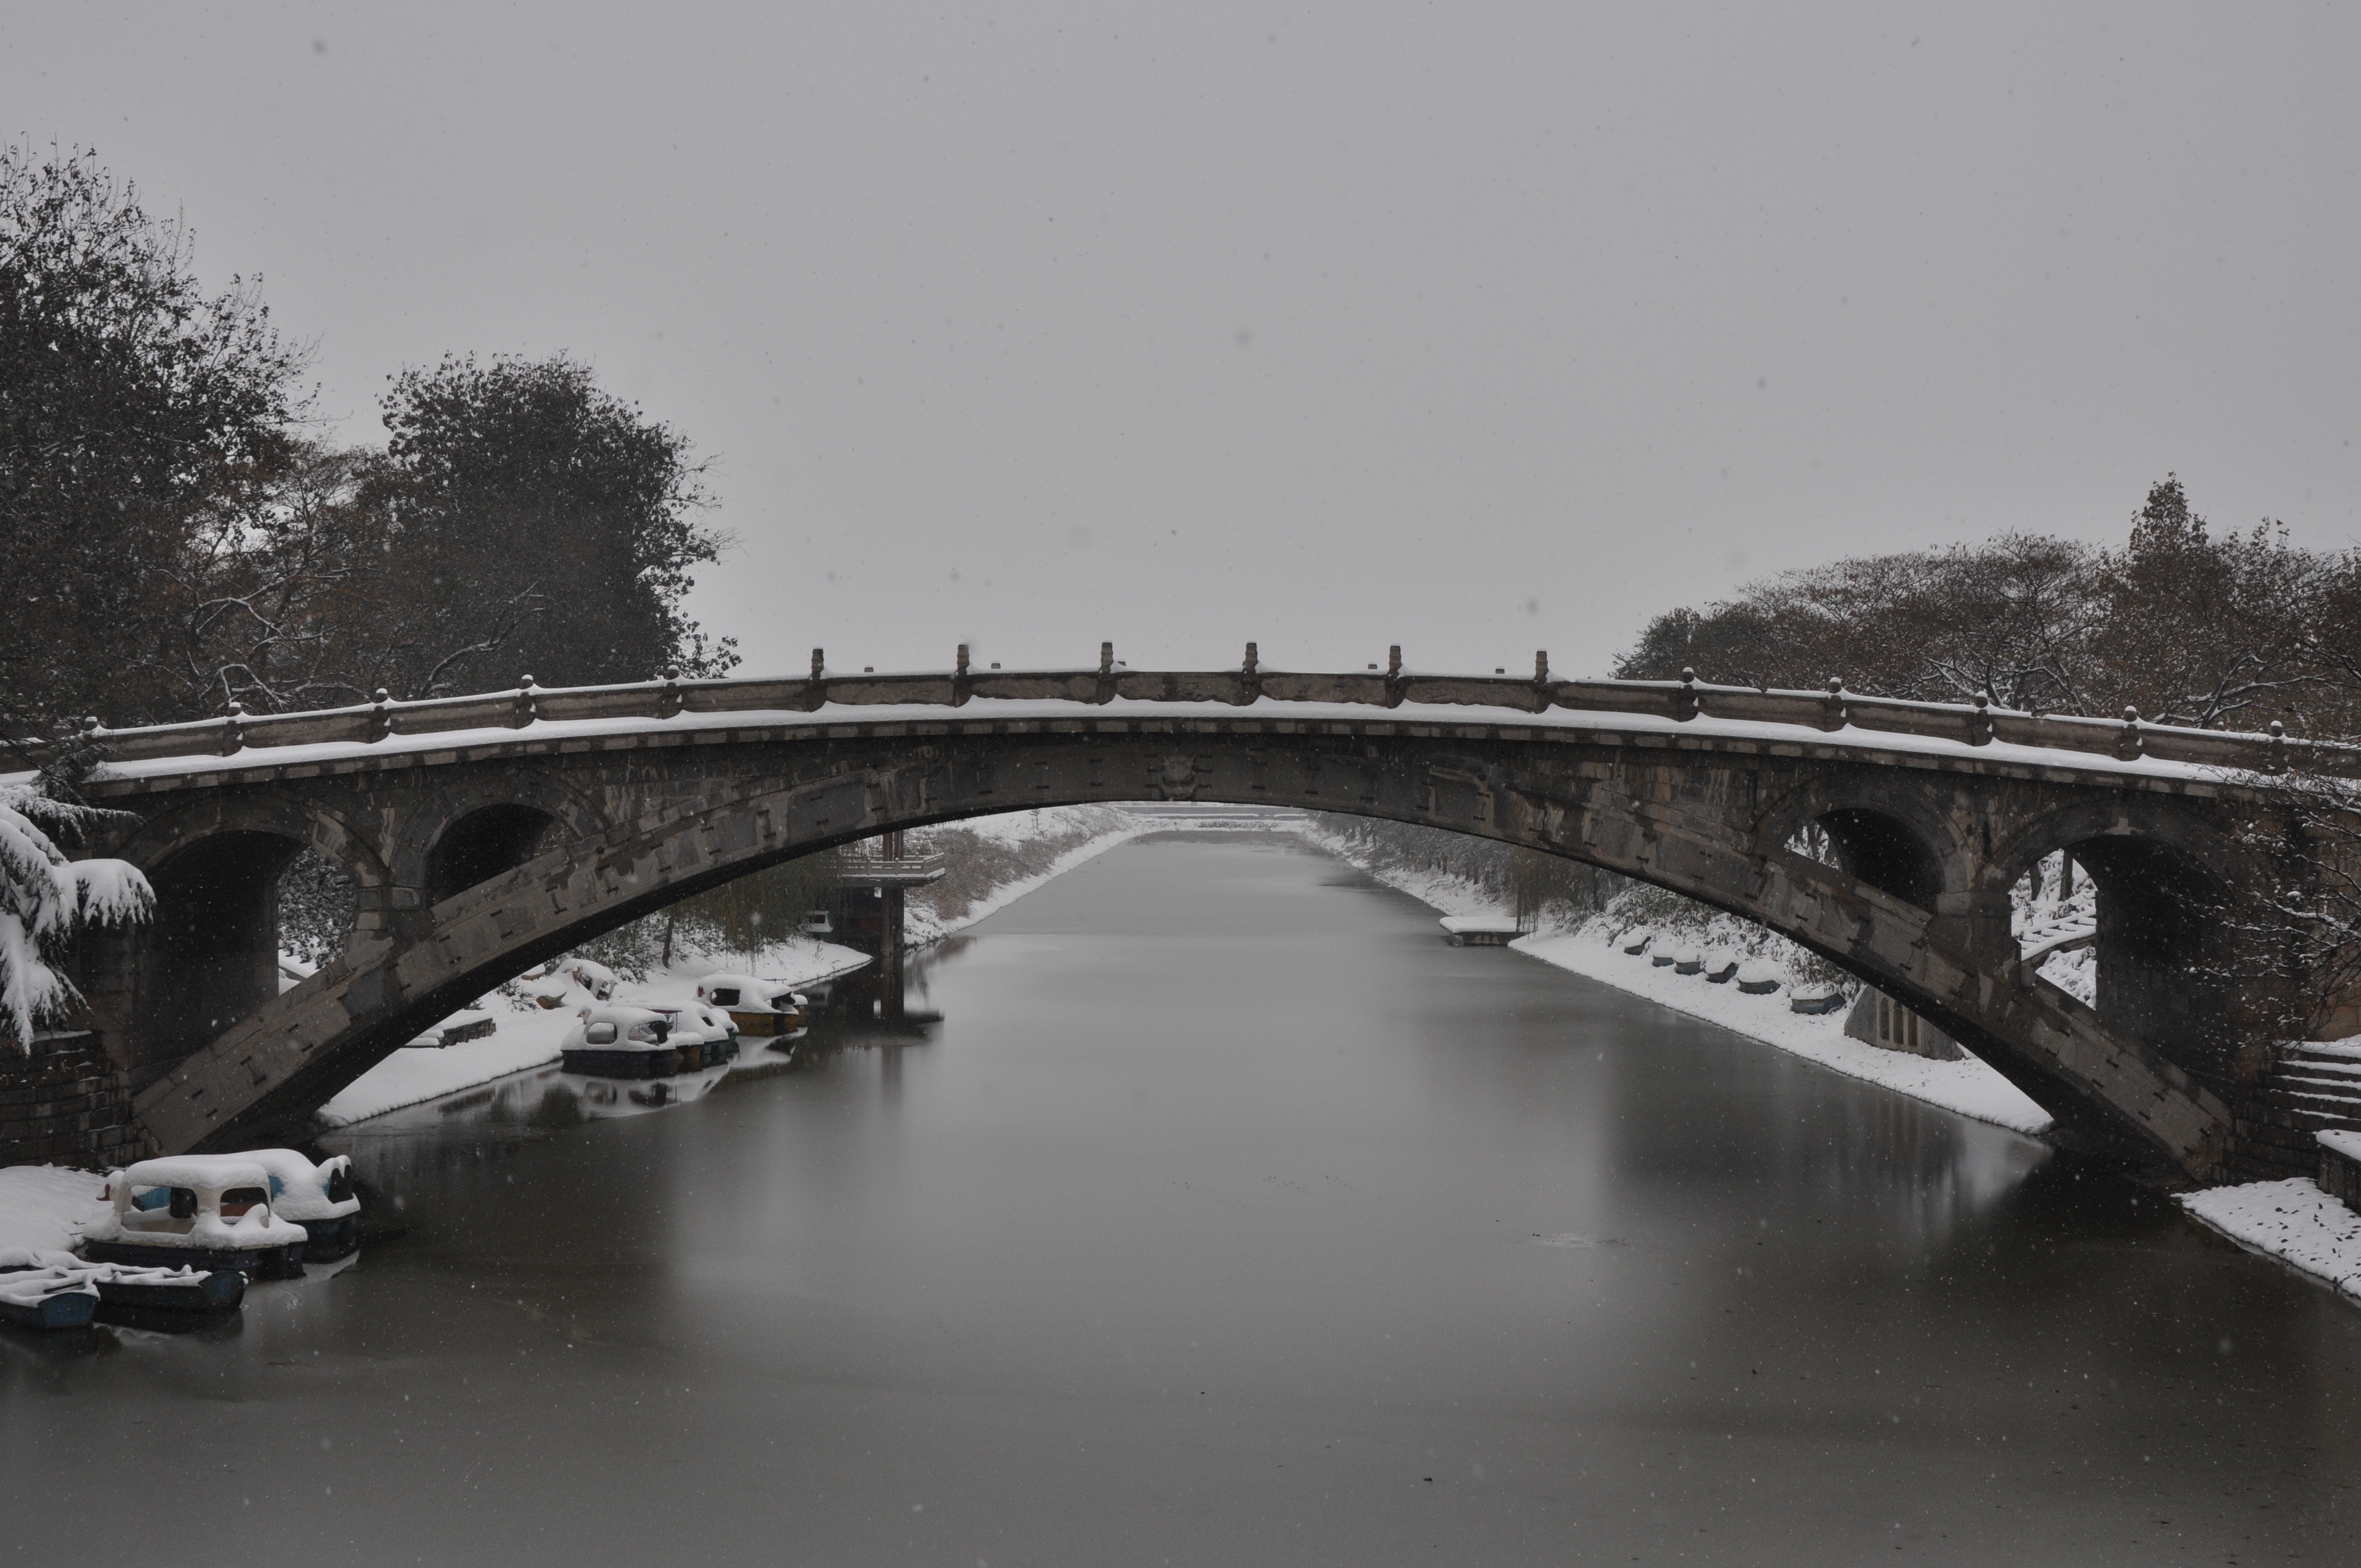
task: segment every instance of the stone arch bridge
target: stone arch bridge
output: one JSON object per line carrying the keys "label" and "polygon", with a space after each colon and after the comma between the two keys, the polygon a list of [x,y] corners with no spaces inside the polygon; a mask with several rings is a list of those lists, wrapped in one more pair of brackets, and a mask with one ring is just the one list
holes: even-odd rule
{"label": "stone arch bridge", "polygon": [[[2257,774],[2285,768],[2299,741],[1967,707],[1683,683],[1553,680],[1542,657],[1532,679],[1378,672],[1312,675],[1261,670],[1251,647],[1240,669],[1202,674],[1074,669],[941,673],[808,676],[545,689],[176,725],[90,734],[107,758],[84,794],[130,816],[102,851],[138,863],[158,888],[159,917],[146,927],[85,935],[75,960],[101,1044],[131,1079],[144,1134],[160,1150],[237,1147],[296,1122],[425,1025],[530,965],[686,895],[798,854],[902,828],[1039,805],[1156,800],[1273,804],[1433,825],[1590,863],[1704,901],[1791,938],[1895,996],[1972,1048],[2059,1117],[2059,1137],[2206,1181],[2240,1164],[2238,1106],[2267,1058],[2252,1037],[2279,981],[2241,972],[2208,895],[2250,880]],[[2009,890],[2029,868],[2068,849],[2100,886],[2099,998],[2089,1007],[2035,975],[2011,933]],[[343,867],[357,888],[357,920],[343,956],[282,995],[275,975],[277,876],[306,847]],[[1834,855],[1797,852],[1814,823]]]}

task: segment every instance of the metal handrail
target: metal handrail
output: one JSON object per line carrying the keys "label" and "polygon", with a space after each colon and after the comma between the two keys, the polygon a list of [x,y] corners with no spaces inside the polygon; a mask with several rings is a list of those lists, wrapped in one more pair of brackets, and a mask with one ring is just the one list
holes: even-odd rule
{"label": "metal handrail", "polygon": [[1988,703],[1949,704],[1881,697],[1851,692],[1833,678],[1823,691],[1765,689],[1704,682],[1548,678],[1544,655],[1533,678],[1412,673],[1402,669],[1315,674],[1260,669],[1251,647],[1243,666],[1228,671],[1153,672],[1115,667],[1104,653],[1098,669],[972,672],[964,660],[951,672],[833,674],[818,660],[807,677],[680,679],[557,689],[526,684],[509,691],[406,702],[384,696],[363,706],[274,715],[232,712],[219,718],[114,729],[93,723],[80,736],[111,762],[233,754],[254,749],[348,743],[495,728],[527,729],[538,722],[673,718],[679,716],[906,706],[961,707],[979,701],[1131,702],[1246,706],[1257,702],[1346,705],[1388,709],[1410,706],[1462,706],[1540,715],[1558,710],[1620,714],[1686,722],[1700,718],[1930,737],[1979,747],[1994,741],[2131,761],[2143,758],[2270,773],[2299,768],[2361,773],[2361,749],[2289,737],[2276,722],[2263,734],[2148,724],[2129,709],[2121,719],[2029,713]]}
{"label": "metal handrail", "polygon": [[839,850],[841,865],[848,870],[870,871],[882,868],[918,873],[948,865],[948,856],[942,851],[930,851],[889,858],[860,845]]}

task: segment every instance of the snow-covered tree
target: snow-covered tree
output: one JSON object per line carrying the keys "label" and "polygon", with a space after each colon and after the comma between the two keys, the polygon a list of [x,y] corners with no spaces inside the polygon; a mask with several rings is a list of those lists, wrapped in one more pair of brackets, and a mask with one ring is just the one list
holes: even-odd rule
{"label": "snow-covered tree", "polygon": [[34,785],[0,784],[0,1031],[29,1056],[37,1023],[55,1021],[80,1002],[79,992],[55,965],[72,932],[82,925],[144,921],[153,910],[153,893],[144,875],[126,861],[108,859],[70,860],[51,833],[75,834],[106,815],[91,807],[49,797]]}

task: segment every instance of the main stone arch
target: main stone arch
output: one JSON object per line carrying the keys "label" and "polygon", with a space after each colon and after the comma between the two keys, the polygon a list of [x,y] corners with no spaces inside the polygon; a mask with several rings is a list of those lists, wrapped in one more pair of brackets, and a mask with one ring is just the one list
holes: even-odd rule
{"label": "main stone arch", "polygon": [[[587,807],[568,842],[368,933],[304,985],[266,1003],[142,1093],[137,1113],[160,1147],[231,1146],[322,1102],[423,1025],[530,964],[681,897],[796,855],[879,833],[1034,806],[1148,799],[1297,806],[1449,828],[1600,866],[1704,901],[1791,938],[1905,1001],[1972,1047],[2059,1114],[2067,1136],[2203,1177],[2220,1170],[2233,1129],[2228,1104],[2158,1048],[2119,1033],[1993,949],[1973,907],[1976,849],[2056,808],[2081,784],[1989,767],[1969,776],[1823,749],[1400,720],[1300,725],[1249,719],[896,722],[863,722],[623,737],[596,743],[526,736],[438,764],[357,771],[318,789],[361,796],[397,840],[418,843],[417,821],[498,795],[504,773],[527,795],[556,772]],[[1828,866],[1788,850],[1766,802],[1798,801],[1942,828],[1932,909],[1843,866]]]}

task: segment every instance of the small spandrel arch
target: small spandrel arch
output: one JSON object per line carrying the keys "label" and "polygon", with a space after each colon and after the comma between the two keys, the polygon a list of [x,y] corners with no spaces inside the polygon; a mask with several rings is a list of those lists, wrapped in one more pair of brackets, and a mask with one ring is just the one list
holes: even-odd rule
{"label": "small spandrel arch", "polygon": [[427,902],[436,904],[533,860],[562,828],[555,816],[534,806],[509,804],[484,806],[453,822],[435,841],[427,858]]}
{"label": "small spandrel arch", "polygon": [[1789,850],[1832,867],[1914,906],[1931,910],[1944,887],[1939,858],[1911,826],[1897,817],[1867,808],[1848,806],[1823,811],[1800,826],[1787,842]]}

